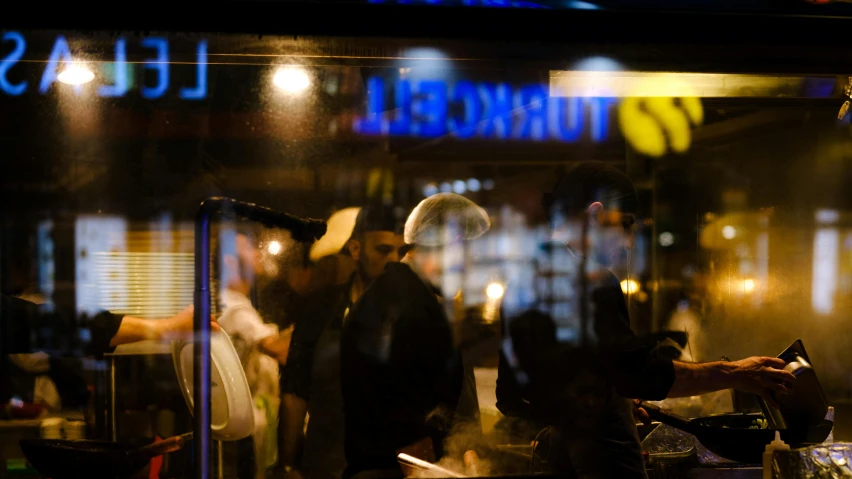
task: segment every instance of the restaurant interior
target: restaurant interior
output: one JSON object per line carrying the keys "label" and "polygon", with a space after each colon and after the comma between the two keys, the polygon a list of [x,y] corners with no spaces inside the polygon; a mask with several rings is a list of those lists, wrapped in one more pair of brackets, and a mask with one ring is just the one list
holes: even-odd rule
{"label": "restaurant interior", "polygon": [[[3,36],[1,55],[0,176],[0,284],[3,294],[36,303],[41,314],[25,322],[2,312],[3,355],[46,354],[56,365],[50,377],[59,400],[37,402],[31,390],[3,379],[7,415],[0,422],[0,477],[43,477],[18,448],[19,439],[43,437],[45,417],[83,423],[87,439],[131,442],[170,437],[193,429],[169,347],[155,341],[123,346],[104,356],[91,353],[91,319],[101,311],[149,319],[172,316],[194,302],[198,208],[204,198],[225,197],[306,218],[327,220],[348,208],[381,205],[406,215],[423,200],[441,192],[462,195],[487,211],[491,229],[460,247],[440,250],[433,256],[451,324],[474,371],[483,435],[499,436],[502,415],[494,392],[504,331],[500,318],[532,309],[562,317],[560,338],[575,341],[580,328],[572,277],[561,271],[542,198],[561,176],[582,162],[600,161],[628,174],[639,195],[634,244],[611,267],[623,290],[634,332],[683,331],[690,337],[680,359],[699,362],[777,355],[801,339],[832,415],[834,442],[852,441],[852,333],[848,325],[852,286],[852,126],[842,106],[852,90],[852,78],[841,73],[755,74],[702,71],[671,72],[648,67],[633,50],[622,56],[618,48],[547,47],[534,55],[511,43],[281,37],[31,32]],[[300,320],[294,307],[304,293],[349,277],[320,268],[317,256],[285,229],[257,225],[257,246],[264,267],[249,295],[263,320],[283,330]],[[746,397],[726,392],[656,402],[687,417],[756,410]],[[162,456],[160,477],[186,477],[194,462],[188,448]],[[219,477],[233,477],[219,443]],[[17,418],[11,411],[36,402],[32,415]],[[345,242],[352,230],[334,231],[330,220],[328,233]],[[235,218],[226,214],[215,220],[225,231]],[[718,457],[712,467],[741,465]],[[221,314],[216,293],[212,313]]]}

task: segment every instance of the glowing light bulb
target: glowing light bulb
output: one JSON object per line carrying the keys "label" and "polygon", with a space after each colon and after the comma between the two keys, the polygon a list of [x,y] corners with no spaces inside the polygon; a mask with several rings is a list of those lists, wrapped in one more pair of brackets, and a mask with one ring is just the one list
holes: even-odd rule
{"label": "glowing light bulb", "polygon": [[724,238],[730,240],[734,238],[735,238],[737,233],[735,228],[731,225],[727,225],[722,228],[722,234]]}
{"label": "glowing light bulb", "polygon": [[625,294],[632,294],[637,293],[640,289],[639,283],[634,280],[625,279],[620,283],[622,290]]}
{"label": "glowing light bulb", "polygon": [[273,77],[273,84],[277,87],[288,93],[296,94],[304,92],[310,86],[311,82],[310,78],[304,69],[296,67],[282,67],[276,71]]}
{"label": "glowing light bulb", "polygon": [[492,283],[487,286],[486,290],[486,294],[490,299],[495,300],[502,298],[505,290],[502,284],[496,283]]}
{"label": "glowing light bulb", "polygon": [[267,249],[269,253],[273,255],[277,255],[281,252],[282,248],[282,246],[280,242],[276,241],[271,241],[269,244]]}
{"label": "glowing light bulb", "polygon": [[82,85],[94,80],[94,73],[82,64],[74,62],[68,65],[63,71],[58,74],[57,79],[62,83],[70,85]]}
{"label": "glowing light bulb", "polygon": [[754,280],[752,279],[745,279],[743,282],[742,287],[743,285],[743,291],[746,293],[751,293],[755,290],[756,284]]}

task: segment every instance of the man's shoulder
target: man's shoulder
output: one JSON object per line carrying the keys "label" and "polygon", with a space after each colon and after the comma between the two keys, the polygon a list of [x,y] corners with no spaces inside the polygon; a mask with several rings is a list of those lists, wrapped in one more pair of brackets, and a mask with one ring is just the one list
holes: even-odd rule
{"label": "man's shoulder", "polygon": [[381,285],[398,289],[402,287],[416,287],[428,290],[427,286],[417,273],[409,266],[403,263],[389,263],[382,274],[374,280],[373,284]]}
{"label": "man's shoulder", "polygon": [[350,322],[368,321],[369,322],[378,321],[383,323],[391,322],[413,308],[418,309],[422,306],[433,302],[437,304],[437,300],[432,292],[419,276],[407,265],[400,263],[391,263],[386,266],[386,270],[370,284],[354,307],[350,316]]}

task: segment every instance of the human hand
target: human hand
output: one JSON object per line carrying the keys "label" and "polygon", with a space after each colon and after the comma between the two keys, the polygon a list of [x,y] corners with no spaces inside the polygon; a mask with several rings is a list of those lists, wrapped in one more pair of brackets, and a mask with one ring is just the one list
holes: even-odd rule
{"label": "human hand", "polygon": [[[191,338],[194,330],[193,324],[194,314],[194,306],[190,305],[172,317],[155,321],[156,331],[157,338],[161,340],[174,340]],[[211,314],[211,331],[219,331],[220,328],[216,321],[215,317]]]}
{"label": "human hand", "polygon": [[641,400],[637,399],[633,399],[633,415],[635,420],[638,421],[647,426],[650,426],[652,423],[652,419],[644,408],[640,407]]}
{"label": "human hand", "polygon": [[476,451],[472,450],[467,450],[463,456],[463,460],[467,474],[470,476],[476,476],[480,475],[480,459]]}
{"label": "human hand", "polygon": [[732,369],[731,373],[733,382],[733,388],[740,391],[756,394],[764,398],[772,407],[779,407],[773,394],[786,394],[791,390],[796,379],[793,374],[783,369],[786,365],[785,360],[769,357],[751,357],[737,361],[730,362]]}

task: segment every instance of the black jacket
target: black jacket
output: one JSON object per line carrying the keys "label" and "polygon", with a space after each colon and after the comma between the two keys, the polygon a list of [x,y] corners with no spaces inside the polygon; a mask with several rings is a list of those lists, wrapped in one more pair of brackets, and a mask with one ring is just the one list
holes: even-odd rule
{"label": "black jacket", "polygon": [[345,440],[348,477],[365,470],[397,468],[396,450],[426,437],[431,437],[438,456],[442,453],[443,442],[454,422],[464,380],[464,370],[460,352],[455,346],[449,322],[433,291],[406,264],[394,263],[388,265],[385,272],[371,284],[352,309],[342,331],[341,344],[341,374],[345,421]]}

